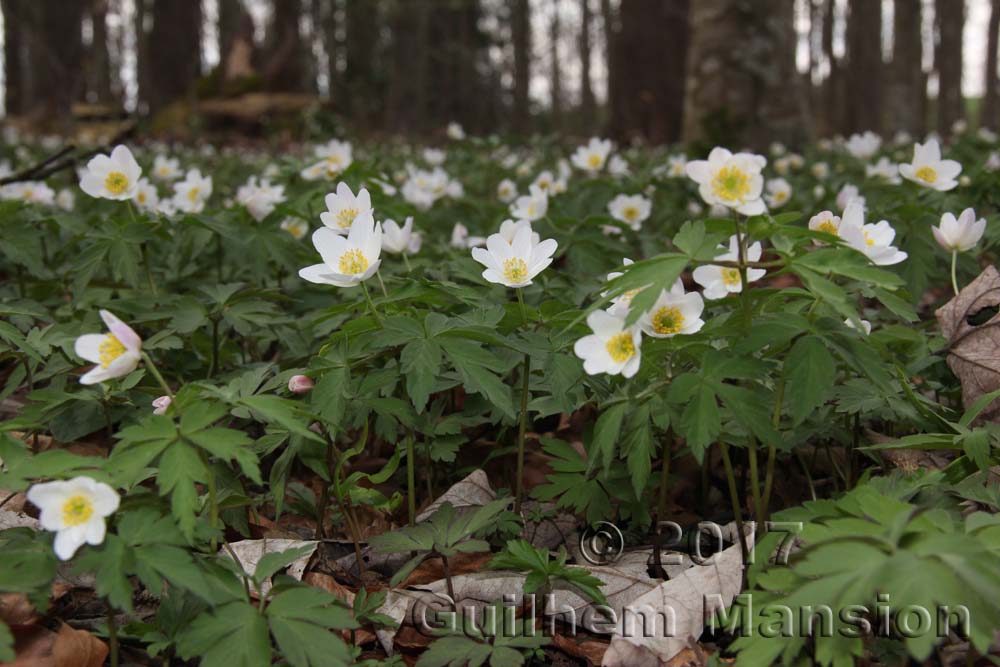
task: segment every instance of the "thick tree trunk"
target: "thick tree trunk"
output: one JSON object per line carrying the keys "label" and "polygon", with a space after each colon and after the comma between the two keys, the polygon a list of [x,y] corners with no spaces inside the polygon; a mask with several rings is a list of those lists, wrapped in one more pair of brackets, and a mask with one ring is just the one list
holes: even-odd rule
{"label": "thick tree trunk", "polygon": [[561,33],[559,10],[560,0],[555,0],[552,4],[552,14],[549,33],[550,49],[549,57],[550,63],[550,87],[551,109],[554,125],[559,128],[562,119],[563,109],[562,75],[558,45]]}
{"label": "thick tree trunk", "polygon": [[150,87],[148,100],[151,111],[158,111],[170,103],[193,93],[193,87],[201,72],[201,25],[202,21],[201,4],[200,0],[170,0],[169,2],[157,1],[152,3],[153,27],[149,36],[148,67]]}
{"label": "thick tree trunk", "polygon": [[21,7],[18,0],[1,0],[0,4],[4,19],[4,42],[5,110],[8,115],[19,115],[26,111],[28,75],[25,65],[30,41],[25,38],[24,26],[27,19],[18,11]]}
{"label": "thick tree trunk", "polygon": [[88,65],[87,99],[100,104],[110,105],[115,103],[114,89],[108,40],[107,19],[107,0],[93,0],[90,9],[90,17],[92,25],[92,39],[87,59]]}
{"label": "thick tree trunk", "polygon": [[220,61],[224,64],[232,49],[234,42],[239,34],[243,18],[244,9],[241,0],[218,0],[218,26]]}
{"label": "thick tree trunk", "polygon": [[991,6],[991,12],[988,25],[987,46],[984,62],[984,95],[982,108],[979,121],[980,126],[994,129],[998,127],[997,121],[998,109],[997,70],[998,44],[998,32],[1000,32],[1000,0],[993,0]]}
{"label": "thick tree trunk", "polygon": [[134,23],[137,91],[136,96],[136,110],[140,112],[148,110],[150,93],[148,44],[149,36],[147,30],[147,23],[150,17],[150,13],[148,9],[148,0],[135,0],[135,12]]}
{"label": "thick tree trunk", "polygon": [[926,82],[922,67],[921,10],[921,0],[895,0],[893,28],[894,39],[891,72],[892,77],[886,98],[886,103],[893,128],[904,131],[914,136],[922,136],[926,128],[925,120],[926,104]]}
{"label": "thick tree trunk", "polygon": [[[618,97],[612,101],[615,134],[622,139],[641,137],[653,143],[676,141],[680,137],[684,107],[684,81],[688,43],[688,17],[690,9],[690,0],[622,0],[619,10],[621,31],[617,35],[617,64],[622,68],[619,72],[613,93]],[[670,41],[663,41],[662,35],[671,35]]]}
{"label": "thick tree trunk", "polygon": [[513,96],[513,113],[514,129],[521,134],[527,132],[530,117],[529,94],[529,88],[531,72],[530,64],[532,57],[530,8],[528,0],[513,0],[511,7],[511,36],[513,49],[514,69]]}
{"label": "thick tree trunk", "polygon": [[271,91],[302,92],[311,90],[307,75],[308,67],[307,62],[308,54],[300,29],[300,19],[302,15],[302,0],[274,0],[272,18],[268,33],[264,53],[267,60],[261,64],[266,88]]}
{"label": "thick tree trunk", "polygon": [[834,20],[834,0],[821,0],[823,8],[821,48],[823,59],[828,65],[828,70],[824,79],[821,84],[821,104],[820,133],[824,136],[828,137],[843,131],[843,101],[839,93],[842,77],[842,65],[835,56],[833,48]]}
{"label": "thick tree trunk", "polygon": [[345,5],[345,45],[346,65],[343,78],[344,82],[343,108],[357,120],[373,121],[372,116],[382,109],[382,105],[377,88],[376,45],[378,38],[380,17],[376,6],[369,3],[348,0]]}
{"label": "thick tree trunk", "polygon": [[797,74],[794,68],[791,13],[792,5],[785,0],[767,0],[762,3],[746,3],[741,0],[698,0],[691,4],[691,44],[688,57],[683,125],[685,141],[699,140],[719,145],[740,146],[748,144],[760,148],[773,138],[790,143],[800,140],[805,134],[797,101]]}
{"label": "thick tree trunk", "polygon": [[596,103],[592,86],[591,67],[591,26],[592,12],[589,0],[580,0],[581,12],[581,25],[579,39],[579,55],[581,63],[581,82],[580,116],[581,126],[585,133],[592,131],[595,120]]}
{"label": "thick tree trunk", "polygon": [[31,27],[28,38],[32,40],[31,51],[32,78],[40,84],[32,88],[31,112],[38,115],[45,123],[64,123],[69,120],[72,103],[82,96],[85,82],[81,65],[83,61],[83,46],[81,32],[84,4],[83,0],[66,0],[56,3],[43,2],[33,6],[38,22]]}
{"label": "thick tree trunk", "polygon": [[882,120],[882,74],[883,66],[881,49],[882,21],[881,3],[868,0],[850,0],[847,29],[847,64],[846,83],[852,98],[846,105],[846,130],[850,132],[874,131],[881,132]]}
{"label": "thick tree trunk", "polygon": [[965,118],[965,113],[961,87],[963,62],[962,57],[962,31],[964,24],[964,0],[936,0],[936,19],[938,31],[938,37],[935,54],[935,62],[938,78],[937,129],[942,136],[950,135],[954,121]]}

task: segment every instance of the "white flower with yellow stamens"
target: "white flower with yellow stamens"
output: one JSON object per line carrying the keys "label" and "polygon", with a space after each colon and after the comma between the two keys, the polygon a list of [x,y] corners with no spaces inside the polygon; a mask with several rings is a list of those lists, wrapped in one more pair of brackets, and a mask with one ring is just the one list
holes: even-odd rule
{"label": "white flower with yellow stamens", "polygon": [[119,496],[111,486],[88,477],[80,476],[66,481],[55,481],[37,484],[30,487],[26,495],[27,499],[40,509],[39,524],[47,531],[55,532],[54,551],[60,560],[70,560],[82,544],[99,545],[104,541],[106,533],[105,518],[115,512],[119,505]]}
{"label": "white flower with yellow stamens", "polygon": [[84,360],[99,364],[80,378],[81,384],[89,385],[124,376],[134,371],[141,359],[141,339],[133,329],[107,310],[100,310],[99,313],[109,332],[105,334],[85,334],[78,337],[74,345],[75,354]]}
{"label": "white flower with yellow stamens", "polygon": [[320,214],[320,218],[324,225],[338,234],[347,235],[356,220],[374,215],[369,192],[364,188],[360,188],[356,196],[346,183],[340,182],[335,193],[326,194],[325,203],[328,210]]}
{"label": "white flower with yellow stamens", "polygon": [[547,214],[548,206],[548,197],[546,193],[536,186],[532,185],[530,188],[530,194],[518,197],[510,207],[510,213],[515,219],[533,221],[540,219]]}
{"label": "white flower with yellow stamens", "polygon": [[518,195],[516,184],[511,179],[504,179],[497,185],[497,198],[503,203],[508,204],[514,200]]}
{"label": "white flower with yellow stamens", "polygon": [[[633,298],[644,288],[637,288],[628,290],[619,295],[612,298],[611,302],[612,304],[608,311],[617,316],[624,316],[630,308]],[[625,273],[616,271],[607,274],[607,281],[609,282]],[[631,265],[635,262],[628,258],[623,258],[622,265],[626,267]],[[606,296],[607,292],[602,292],[602,296]]]}
{"label": "white flower with yellow stamens", "polygon": [[111,155],[97,155],[89,161],[80,182],[81,189],[91,197],[117,200],[130,200],[135,196],[142,171],[129,149],[122,144],[112,150]]}
{"label": "white flower with yellow stamens", "polygon": [[942,215],[939,226],[932,226],[932,234],[941,247],[950,252],[965,252],[974,248],[983,236],[986,226],[986,220],[982,218],[977,220],[973,208],[967,208],[957,217],[948,211]]}
{"label": "white flower with yellow stamens", "polygon": [[643,222],[650,216],[652,202],[641,195],[629,195],[619,194],[608,203],[608,211],[613,218],[628,225],[632,230],[639,231]]}
{"label": "white flower with yellow stamens", "polygon": [[901,183],[899,175],[899,166],[883,155],[875,164],[868,164],[865,168],[866,177],[871,178],[880,179],[890,184],[897,184]]}
{"label": "white flower with yellow stamens", "polygon": [[816,162],[811,166],[810,170],[815,179],[824,180],[829,176],[829,165],[825,162]]}
{"label": "white flower with yellow stamens", "polygon": [[424,161],[432,167],[443,165],[446,159],[446,153],[444,150],[433,148],[425,148],[422,154]]}
{"label": "white flower with yellow stamens", "polygon": [[640,316],[638,322],[643,333],[655,338],[668,338],[680,334],[684,335],[696,333],[705,325],[701,317],[704,307],[702,295],[696,292],[685,293],[682,281],[678,280],[669,291],[663,289],[652,307]]}
{"label": "white flower with yellow stamens", "polygon": [[552,191],[550,189],[555,180],[553,173],[549,170],[544,170],[537,175],[531,184],[548,193]]}
{"label": "white flower with yellow stamens", "polygon": [[578,147],[575,152],[571,155],[570,160],[573,166],[592,175],[601,171],[604,167],[612,148],[612,144],[610,140],[603,140],[596,137],[592,137],[587,145]]}
{"label": "white flower with yellow stamens", "polygon": [[863,160],[867,160],[877,152],[881,146],[882,140],[880,136],[870,131],[867,131],[861,134],[856,133],[851,135],[845,144],[846,149],[853,157]]}
{"label": "white flower with yellow stamens", "polygon": [[299,276],[308,281],[319,284],[328,284],[340,287],[351,287],[359,284],[373,276],[380,266],[380,255],[382,248],[382,229],[380,224],[375,223],[370,213],[357,217],[346,237],[327,227],[320,228],[313,233],[312,238],[314,246],[323,259],[322,263],[303,268],[299,272]]}
{"label": "white flower with yellow stamens", "polygon": [[506,219],[501,224],[498,232],[507,242],[512,244],[517,233],[521,228],[526,228],[532,231],[531,236],[532,245],[536,245],[541,242],[540,235],[532,230],[532,224],[526,220],[518,220]]}
{"label": "white flower with yellow stamens", "polygon": [[879,266],[896,264],[905,260],[908,254],[891,245],[894,239],[895,231],[887,220],[883,220],[875,224],[865,224],[863,205],[857,200],[852,200],[844,211],[842,217],[842,222],[839,228],[839,234],[846,244],[867,256],[871,262]]}
{"label": "white flower with yellow stamens", "polygon": [[199,169],[191,169],[186,174],[184,179],[174,185],[174,192],[173,201],[178,211],[189,213],[200,213],[204,208],[205,203],[212,193],[213,183],[211,176],[203,176]]}
{"label": "white flower with yellow stamens", "polygon": [[489,236],[486,241],[486,248],[472,248],[472,258],[486,267],[482,274],[483,278],[490,282],[514,288],[525,287],[532,284],[532,279],[552,263],[552,256],[557,248],[557,242],[551,238],[534,244],[531,226],[522,226],[516,233],[510,242],[499,233]]}
{"label": "white flower with yellow stamens", "polygon": [[177,158],[169,158],[158,154],[154,159],[152,175],[156,180],[167,182],[175,180],[181,176],[182,172]]}
{"label": "white flower with yellow stamens", "polygon": [[957,178],[962,170],[962,165],[955,160],[942,160],[940,146],[936,139],[930,139],[924,144],[917,143],[914,147],[914,153],[912,162],[899,165],[899,172],[905,178],[926,187],[941,191],[951,190],[959,184]]}
{"label": "white flower with yellow stamens", "polygon": [[145,178],[140,178],[138,184],[138,190],[134,200],[137,208],[148,211],[157,211],[159,204],[159,195],[156,187]]}
{"label": "white flower with yellow stamens", "polygon": [[413,230],[413,216],[408,216],[401,227],[393,219],[386,219],[382,224],[383,233],[382,244],[384,250],[390,253],[413,255],[419,251],[422,241],[420,234]]}
{"label": "white flower with yellow stamens", "polygon": [[[735,267],[712,265],[705,265],[695,268],[692,275],[695,281],[704,288],[704,297],[708,299],[720,299],[731,293],[738,293],[742,291],[742,283],[739,269]],[[739,251],[737,238],[734,234],[730,240],[729,249],[714,258],[719,261],[739,262]],[[749,262],[758,262],[762,254],[762,248],[760,242],[755,242],[747,247],[745,260]],[[757,268],[746,268],[746,282],[750,283],[758,280],[766,274],[766,270]]]}
{"label": "white flower with yellow stamens", "polygon": [[584,371],[590,375],[605,373],[611,375],[621,375],[627,378],[634,376],[639,369],[641,362],[641,332],[639,326],[626,327],[624,314],[620,316],[607,311],[596,310],[587,317],[587,323],[593,333],[578,340],[574,346],[574,352],[583,362]]}
{"label": "white flower with yellow stamens", "polygon": [[779,208],[787,204],[791,197],[792,191],[791,185],[783,178],[776,178],[767,181],[765,188],[767,192],[766,199],[767,205],[772,208]]}
{"label": "white flower with yellow stamens", "polygon": [[[816,232],[821,232],[835,236],[839,236],[839,230],[841,223],[841,218],[830,211],[824,210],[812,217],[807,225],[809,229]],[[822,241],[814,239],[814,244],[819,245],[823,245]]]}
{"label": "white flower with yellow stamens", "polygon": [[462,140],[466,138],[466,134],[462,126],[458,123],[453,121],[448,124],[446,129],[446,133],[449,138],[456,141]]}
{"label": "white flower with yellow stamens", "polygon": [[56,196],[55,201],[56,205],[67,211],[71,211],[74,209],[76,200],[75,195],[69,188],[62,188]]}
{"label": "white flower with yellow stamens", "polygon": [[763,185],[762,169],[766,166],[766,159],[761,156],[748,153],[732,153],[725,148],[715,147],[706,160],[689,161],[685,168],[689,177],[699,184],[699,192],[705,202],[711,205],[721,205],[746,215],[758,215],[767,211],[761,196]]}
{"label": "white flower with yellow stamens", "polygon": [[280,228],[288,233],[297,240],[300,240],[305,237],[309,230],[309,225],[301,219],[288,217],[284,219],[280,224]]}

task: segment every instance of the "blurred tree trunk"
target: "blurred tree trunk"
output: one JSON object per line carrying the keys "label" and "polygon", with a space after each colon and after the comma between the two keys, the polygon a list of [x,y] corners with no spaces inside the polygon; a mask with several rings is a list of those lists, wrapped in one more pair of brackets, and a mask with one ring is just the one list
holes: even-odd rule
{"label": "blurred tree trunk", "polygon": [[81,64],[84,60],[81,27],[85,6],[84,0],[65,0],[57,3],[43,2],[33,5],[37,22],[30,27],[32,78],[39,84],[32,87],[32,94],[29,100],[32,113],[37,114],[43,123],[57,124],[69,121],[72,103],[81,98],[85,83]]}
{"label": "blurred tree trunk", "polygon": [[552,14],[549,33],[550,49],[549,57],[550,61],[551,93],[551,110],[554,125],[560,128],[563,110],[562,74],[558,46],[561,33],[559,10],[560,0],[554,0],[552,4]]}
{"label": "blurred tree trunk", "polygon": [[894,129],[904,131],[914,136],[921,136],[925,133],[926,91],[926,82],[922,67],[921,0],[895,0],[893,28],[894,40],[890,82],[886,99],[888,110]]}
{"label": "blurred tree trunk", "polygon": [[882,30],[882,18],[881,3],[868,0],[850,0],[847,27],[847,59],[846,86],[853,100],[846,103],[846,132],[860,132],[871,130],[880,133],[882,124],[882,74],[883,66],[881,46]]}
{"label": "blurred tree trunk", "polygon": [[111,105],[115,103],[107,27],[107,0],[93,0],[90,5],[89,13],[92,25],[92,39],[87,59],[87,69],[88,77],[86,98],[100,104]]}
{"label": "blurred tree trunk", "polygon": [[26,111],[29,88],[29,73],[25,65],[28,61],[28,52],[30,40],[25,39],[26,33],[24,27],[28,19],[25,15],[25,8],[16,0],[1,0],[0,5],[4,19],[4,57],[5,105],[6,113],[10,115],[20,115]]}
{"label": "blurred tree trunk", "polygon": [[371,116],[381,109],[382,103],[377,93],[378,75],[376,64],[376,46],[378,41],[380,17],[377,5],[349,0],[345,4],[345,46],[346,64],[344,72],[343,108],[356,120],[363,120],[367,123],[377,122]]}
{"label": "blurred tree trunk", "polygon": [[[653,143],[676,141],[680,137],[684,108],[684,82],[688,44],[688,19],[690,8],[690,0],[622,0],[619,8],[620,30],[616,36],[616,64],[620,68],[613,94],[617,96],[612,102],[615,135],[623,139],[641,137]],[[662,41],[662,35],[671,35],[669,42]]]}
{"label": "blurred tree trunk", "polygon": [[530,63],[532,58],[531,49],[531,22],[529,0],[513,0],[511,7],[511,37],[514,57],[513,112],[514,130],[520,133],[527,133],[530,118],[529,95],[529,88],[531,72]]}
{"label": "blurred tree trunk", "polygon": [[943,136],[947,136],[951,133],[953,124],[960,119],[964,119],[965,113],[961,87],[963,62],[962,57],[962,32],[965,17],[964,0],[936,0],[936,17],[938,36],[935,53],[935,61],[938,77],[937,130]]}
{"label": "blurred tree trunk", "polygon": [[300,29],[300,21],[302,14],[302,0],[274,0],[272,19],[267,32],[266,46],[263,52],[266,61],[261,63],[265,87],[269,91],[294,92],[305,92],[313,89],[308,80],[308,53]]}
{"label": "blurred tree trunk", "polygon": [[621,62],[618,15],[610,0],[601,0],[600,6],[605,40],[605,47],[607,78],[607,121],[610,133],[620,135],[624,125],[623,110],[621,106],[624,101],[624,96],[621,89],[622,79],[620,70]]}
{"label": "blurred tree trunk", "polygon": [[784,0],[765,0],[749,4],[741,0],[699,0],[691,3],[690,28],[691,32],[684,102],[683,137],[685,141],[702,141],[707,144],[737,146],[748,144],[760,147],[772,139],[790,143],[801,139],[804,134],[797,98],[798,77],[794,61],[794,26],[791,19],[792,4]]}
{"label": "blurred tree trunk", "polygon": [[148,0],[135,0],[135,15],[134,20],[135,42],[136,72],[137,89],[136,100],[136,110],[142,112],[148,109],[150,95],[148,42],[149,36],[146,28],[150,12],[147,4]]}
{"label": "blurred tree trunk", "polygon": [[152,29],[148,38],[148,60],[149,102],[150,110],[154,112],[162,109],[170,103],[186,96],[194,94],[194,85],[201,72],[201,33],[202,21],[201,2],[197,0],[170,0],[169,2],[157,1],[152,3]]}
{"label": "blurred tree trunk", "polygon": [[991,12],[988,27],[988,33],[987,46],[984,65],[984,96],[982,109],[980,114],[979,123],[981,127],[997,128],[998,105],[997,100],[997,68],[998,42],[998,32],[1000,32],[1000,0],[993,0],[991,4]]}
{"label": "blurred tree trunk", "polygon": [[338,59],[340,55],[340,46],[337,34],[337,2],[333,0],[321,3],[323,8],[322,17],[322,24],[323,40],[327,63],[329,96],[334,102],[338,102],[342,83],[339,73]]}
{"label": "blurred tree trunk", "polygon": [[581,25],[579,39],[579,55],[581,63],[581,82],[580,119],[582,128],[586,132],[591,131],[595,120],[596,103],[592,86],[591,73],[591,13],[590,0],[580,0],[581,10]]}
{"label": "blurred tree trunk", "polygon": [[218,0],[218,28],[219,40],[220,62],[224,64],[230,54],[235,40],[240,31],[244,10],[241,0]]}
{"label": "blurred tree trunk", "polygon": [[842,75],[842,65],[835,55],[833,49],[833,40],[835,16],[834,11],[834,0],[821,0],[823,7],[821,46],[824,61],[829,65],[826,75],[821,84],[821,93],[822,103],[818,106],[821,110],[820,127],[820,133],[824,136],[831,136],[843,130],[843,118],[841,112],[843,108],[843,100],[840,94]]}

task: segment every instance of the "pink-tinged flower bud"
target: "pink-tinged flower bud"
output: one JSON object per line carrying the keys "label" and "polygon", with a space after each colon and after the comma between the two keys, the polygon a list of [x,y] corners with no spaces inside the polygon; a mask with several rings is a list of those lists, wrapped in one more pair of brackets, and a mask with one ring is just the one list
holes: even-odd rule
{"label": "pink-tinged flower bud", "polygon": [[163,415],[171,404],[171,397],[164,395],[152,400],[153,412],[154,415]]}
{"label": "pink-tinged flower bud", "polygon": [[313,380],[307,376],[303,375],[295,375],[290,378],[288,384],[288,390],[295,394],[301,394],[308,393],[314,386]]}

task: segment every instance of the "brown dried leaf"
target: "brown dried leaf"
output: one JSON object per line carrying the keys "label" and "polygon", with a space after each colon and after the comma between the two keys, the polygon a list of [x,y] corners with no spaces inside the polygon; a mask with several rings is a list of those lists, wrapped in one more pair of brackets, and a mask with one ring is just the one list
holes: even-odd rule
{"label": "brown dried leaf", "polygon": [[[968,319],[985,309],[1000,307],[1000,271],[989,265],[976,279],[935,313],[943,334],[950,344],[947,363],[961,382],[964,405],[966,409],[978,398],[984,394],[1000,389],[1000,311],[984,323],[976,325],[970,323]],[[996,400],[980,414],[980,420],[989,421],[1000,417],[1000,400]]]}
{"label": "brown dried leaf", "polygon": [[555,633],[552,638],[552,644],[569,655],[585,660],[589,667],[597,667],[601,665],[604,656],[609,646],[608,642],[588,637],[570,637]]}
{"label": "brown dried leaf", "polygon": [[[443,564],[440,558],[428,558],[419,565],[399,587],[404,587],[425,585],[444,578]],[[493,554],[489,552],[482,553],[458,553],[449,559],[449,568],[454,576],[480,571],[492,560]]]}
{"label": "brown dried leaf", "polygon": [[[229,545],[238,558],[240,565],[245,573],[252,575],[261,559],[265,554],[279,553],[303,546],[311,546],[312,550],[289,565],[285,573],[296,579],[301,580],[309,560],[315,551],[318,543],[314,541],[309,541],[286,539],[264,539],[260,540],[245,540],[233,543]],[[264,582],[258,594],[265,595],[270,588],[270,581]],[[233,558],[225,548],[219,550],[219,555],[226,558]]]}
{"label": "brown dried leaf", "polygon": [[56,637],[52,649],[53,667],[102,667],[109,652],[109,647],[102,641],[85,630],[77,630],[63,623]]}
{"label": "brown dried leaf", "polygon": [[26,595],[18,593],[2,593],[0,596],[0,621],[10,626],[21,625],[29,625],[39,618],[35,607],[29,600]]}
{"label": "brown dried leaf", "polygon": [[455,508],[483,506],[496,499],[496,493],[492,488],[485,472],[481,469],[477,469],[462,480],[455,484],[416,517],[417,523],[426,520],[445,502],[449,502]]}

